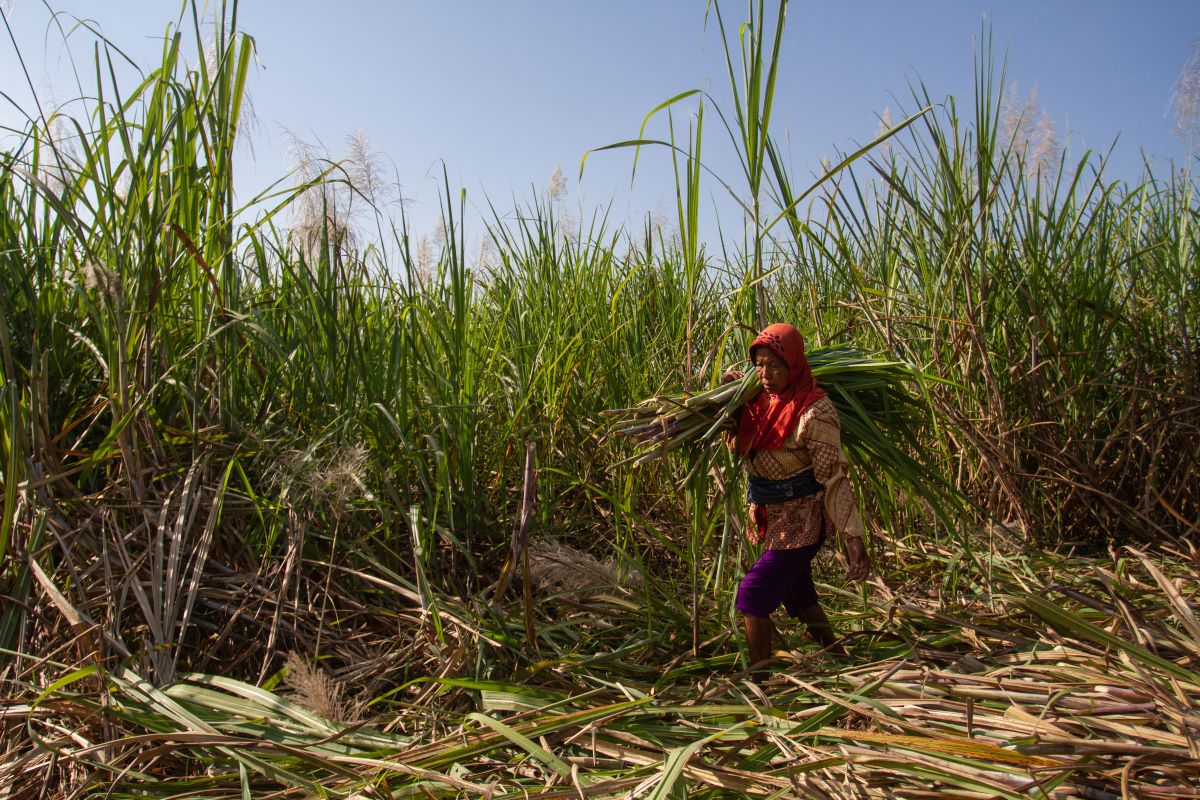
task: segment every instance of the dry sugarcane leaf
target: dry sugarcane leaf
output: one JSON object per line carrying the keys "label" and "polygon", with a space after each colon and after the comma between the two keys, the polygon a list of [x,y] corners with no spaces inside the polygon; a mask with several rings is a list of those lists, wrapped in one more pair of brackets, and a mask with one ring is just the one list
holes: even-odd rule
{"label": "dry sugarcane leaf", "polygon": [[884,732],[847,730],[823,728],[817,734],[853,741],[865,741],[913,749],[929,753],[943,753],[961,756],[965,758],[994,761],[1029,767],[1054,767],[1063,766],[1062,762],[1038,756],[1030,756],[1000,747],[969,739],[957,739],[895,734]]}

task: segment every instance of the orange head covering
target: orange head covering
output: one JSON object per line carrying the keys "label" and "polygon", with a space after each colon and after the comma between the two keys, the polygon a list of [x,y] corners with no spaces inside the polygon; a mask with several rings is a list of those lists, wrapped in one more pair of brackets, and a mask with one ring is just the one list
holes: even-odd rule
{"label": "orange head covering", "polygon": [[751,358],[756,347],[767,347],[786,363],[789,371],[789,382],[781,392],[762,391],[743,408],[737,431],[737,451],[744,456],[753,449],[778,449],[793,432],[802,413],[813,403],[827,394],[817,384],[805,355],[803,337],[794,326],[784,323],[776,323],[765,328],[751,344],[749,350]]}

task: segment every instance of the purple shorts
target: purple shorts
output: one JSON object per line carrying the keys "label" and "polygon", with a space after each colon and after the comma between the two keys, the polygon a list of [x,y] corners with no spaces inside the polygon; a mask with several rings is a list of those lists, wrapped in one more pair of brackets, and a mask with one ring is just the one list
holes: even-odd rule
{"label": "purple shorts", "polygon": [[818,605],[818,598],[811,574],[811,562],[824,540],[823,536],[817,543],[803,547],[792,549],[768,549],[764,551],[739,584],[735,606],[740,613],[761,617],[769,617],[782,603],[790,616],[798,617],[801,611]]}

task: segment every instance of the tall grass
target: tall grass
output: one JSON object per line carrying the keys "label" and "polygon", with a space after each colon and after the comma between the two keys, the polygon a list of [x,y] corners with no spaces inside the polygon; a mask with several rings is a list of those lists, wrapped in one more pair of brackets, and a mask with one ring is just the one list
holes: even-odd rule
{"label": "tall grass", "polygon": [[[849,345],[902,359],[941,379],[924,388],[938,416],[912,451],[977,501],[979,516],[947,531],[920,502],[858,467],[864,512],[889,543],[886,580],[859,597],[830,586],[847,630],[891,626],[899,613],[906,659],[1039,651],[1032,613],[1075,636],[1071,657],[1097,672],[1099,649],[1116,647],[1157,682],[1148,700],[1178,711],[1193,704],[1194,648],[1184,549],[1162,570],[1098,562],[1085,592],[1069,580],[1071,561],[961,556],[990,515],[1040,540],[1162,539],[1195,530],[1197,206],[1193,182],[1175,174],[1131,186],[1104,178],[1103,159],[1090,154],[1041,176],[998,133],[998,81],[984,52],[969,113],[919,88],[886,156],[859,149],[807,190],[783,169],[768,128],[785,3],[772,18],[759,2],[729,59],[734,123],[750,193],[745,252],[710,254],[698,237],[705,128],[723,101],[706,95],[686,128],[671,116],[702,95],[689,91],[664,104],[678,187],[676,231],[614,229],[601,214],[570,236],[541,198],[485,225],[496,255],[485,265],[469,257],[463,195],[444,185],[444,242],[425,265],[404,228],[380,217],[377,240],[355,244],[335,219],[291,231],[293,206],[349,183],[346,165],[333,165],[239,207],[233,202],[234,153],[254,48],[227,3],[212,22],[217,59],[183,58],[190,41],[202,52],[209,23],[167,33],[161,63],[134,87],[118,83],[109,50],[100,49],[88,118],[36,121],[0,160],[0,595],[0,653],[7,777],[62,793],[153,779],[155,792],[223,796],[289,786],[299,791],[474,791],[488,768],[470,759],[526,755],[553,791],[572,796],[573,767],[589,771],[581,785],[668,792],[718,783],[747,794],[788,791],[796,774],[768,774],[769,758],[846,740],[826,725],[850,711],[893,738],[872,691],[912,695],[915,676],[870,673],[816,710],[808,686],[788,700],[786,729],[752,690],[710,676],[737,668],[729,589],[744,557],[737,492],[723,454],[666,460],[634,471],[601,433],[600,412],[655,393],[705,387],[745,351],[746,329],[766,313],[798,323],[817,345]],[[585,601],[570,595],[517,608],[496,588],[518,513],[531,443],[539,480],[530,533],[611,557],[624,580]],[[346,731],[274,696],[289,651],[357,688],[355,713],[394,729]],[[913,759],[856,751],[810,768],[831,782],[852,762],[994,792],[1007,778],[961,774],[997,754],[968,748],[954,767],[927,763],[940,747],[893,737]],[[938,591],[969,592],[974,611],[996,615],[986,646],[964,635]],[[584,725],[612,714],[615,742],[576,752]],[[1068,617],[1034,599],[1053,567]],[[1104,780],[1112,761],[1079,760],[1062,768]],[[696,765],[697,754],[748,740],[721,764]],[[136,755],[151,738],[171,760],[157,763]],[[662,710],[642,711],[657,690],[678,692]],[[1136,592],[1154,586],[1158,604],[1138,611]],[[1159,690],[1173,680],[1186,682],[1176,706]],[[722,699],[720,707],[683,710],[694,697]],[[1145,747],[1183,748],[1169,731]],[[532,787],[518,768],[507,792]]]}
{"label": "tall grass", "polygon": [[[1196,323],[1195,188],[1181,173],[1159,178],[1149,171],[1135,186],[1105,178],[1103,157],[1090,152],[1050,173],[1026,168],[1026,153],[997,135],[1000,102],[989,52],[980,55],[973,120],[963,118],[952,100],[892,144],[892,157],[872,160],[868,176],[853,168],[821,204],[819,221],[798,244],[793,275],[779,283],[797,312],[821,318],[823,330],[853,329],[856,339],[925,367],[949,381],[933,390],[933,399],[951,425],[941,432],[948,465],[971,495],[1035,539],[1092,541],[1114,537],[1166,536],[1188,530],[1200,509],[1183,464],[1197,440],[1190,412],[1199,396],[1192,331]],[[932,102],[925,88],[917,88],[914,104],[927,107]],[[787,290],[808,283],[819,286],[812,294]]]}

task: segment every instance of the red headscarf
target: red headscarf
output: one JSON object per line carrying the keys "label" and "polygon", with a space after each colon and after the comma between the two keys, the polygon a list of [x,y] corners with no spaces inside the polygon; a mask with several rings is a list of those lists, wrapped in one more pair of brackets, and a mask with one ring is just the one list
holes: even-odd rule
{"label": "red headscarf", "polygon": [[785,362],[789,371],[789,382],[781,392],[762,391],[743,408],[737,431],[737,451],[744,456],[752,449],[778,449],[793,432],[802,412],[827,393],[817,385],[805,355],[803,337],[795,327],[785,323],[776,323],[765,328],[748,348],[752,358],[755,347],[767,347]]}

